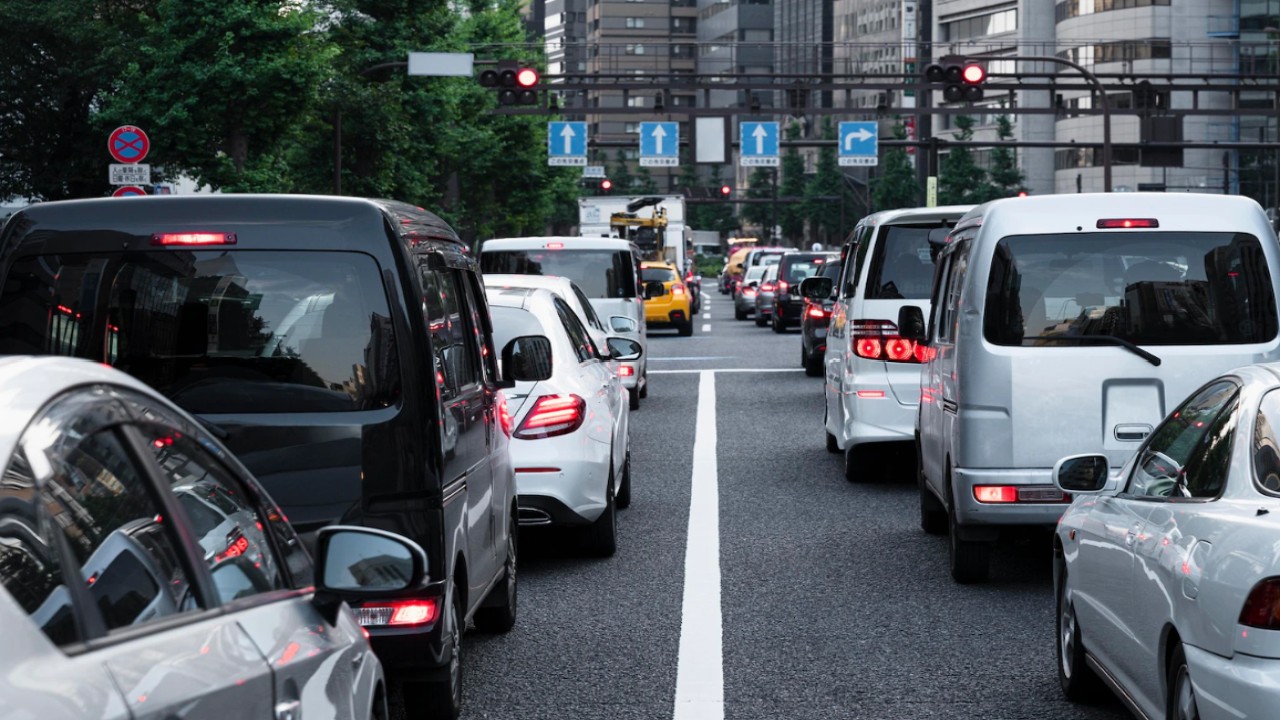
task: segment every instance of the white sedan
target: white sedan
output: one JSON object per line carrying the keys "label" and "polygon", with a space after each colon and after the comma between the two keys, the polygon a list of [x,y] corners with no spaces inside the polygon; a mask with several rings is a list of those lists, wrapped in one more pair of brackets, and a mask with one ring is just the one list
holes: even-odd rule
{"label": "white sedan", "polygon": [[1196,391],[1152,432],[1135,455],[1117,474],[1109,471],[1104,454],[1065,457],[1054,469],[1054,484],[1077,497],[1060,521],[1054,539],[1057,610],[1057,662],[1061,686],[1068,699],[1084,700],[1105,682],[1138,717],[1179,719],[1274,718],[1280,710],[1280,451],[1280,363],[1244,367],[1216,379]]}
{"label": "white sedan", "polygon": [[606,348],[597,348],[577,315],[564,300],[548,289],[491,286],[486,289],[496,342],[505,343],[518,336],[544,334],[550,341],[550,379],[535,382],[519,381],[505,392],[511,417],[510,453],[516,476],[519,519],[522,526],[553,525],[581,527],[583,544],[591,554],[611,556],[616,550],[616,509],[629,505],[631,492],[628,411],[610,360],[633,361],[641,354],[639,343],[623,337],[608,337]]}

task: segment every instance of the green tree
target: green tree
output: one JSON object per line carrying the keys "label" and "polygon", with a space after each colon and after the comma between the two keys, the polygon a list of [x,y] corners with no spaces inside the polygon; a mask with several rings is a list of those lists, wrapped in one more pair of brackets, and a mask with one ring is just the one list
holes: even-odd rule
{"label": "green tree", "polygon": [[[739,221],[732,202],[724,202],[702,206],[698,225],[693,229],[715,231],[720,233],[722,237],[739,229]],[[726,184],[722,177],[722,169],[720,165],[712,165],[709,184],[714,194],[719,198],[719,189],[722,185]]]}
{"label": "green tree", "polygon": [[[989,199],[1015,196],[1026,190],[1024,174],[1018,166],[1017,162],[1016,149],[1011,147],[994,147],[991,154],[991,166],[989,170],[991,193]],[[997,119],[997,137],[1001,140],[1010,140],[1013,136],[1012,123],[1007,115],[999,115]]]}
{"label": "green tree", "polygon": [[[952,145],[942,162],[939,177],[939,203],[943,205],[968,204],[982,202],[990,191],[986,171],[977,165],[970,150],[966,147]],[[972,139],[974,119],[960,114],[954,121],[958,131],[955,135],[956,141],[965,142]]]}
{"label": "green tree", "polygon": [[[781,179],[779,187],[779,196],[791,199],[779,205],[779,223],[783,236],[788,243],[798,246],[802,240],[807,217],[806,206],[802,199],[805,191],[805,160],[796,147],[791,146],[783,154],[781,162]],[[801,137],[802,131],[800,123],[794,122],[787,126],[786,133],[787,140],[796,140]]]}
{"label": "green tree", "polygon": [[[811,237],[824,244],[835,245],[841,244],[845,209],[852,206],[852,199],[838,163],[836,145],[823,145],[819,152],[814,175],[805,186],[806,213],[810,222]],[[836,130],[830,118],[825,118],[822,127],[822,138],[829,141],[836,139]]]}
{"label": "green tree", "polygon": [[[766,242],[772,238],[773,210],[770,203],[765,202],[743,203],[741,217],[749,224],[759,226],[762,230],[761,234]],[[773,185],[776,170],[768,167],[756,167],[749,176],[746,197],[750,199],[760,200],[771,199],[774,195]]]}
{"label": "green tree", "polygon": [[131,58],[112,94],[103,100],[103,121],[138,124],[148,131],[152,144],[151,162],[189,173],[201,182],[229,191],[278,191],[290,189],[290,172],[285,159],[290,141],[296,136],[317,103],[335,51],[323,35],[314,31],[320,20],[319,12],[307,6],[244,0],[158,0],[154,15],[136,14],[140,39],[131,44]]}
{"label": "green tree", "polygon": [[[872,180],[872,200],[876,211],[922,206],[920,187],[916,173],[905,150],[899,146],[885,151],[880,169],[880,174]],[[906,135],[904,127],[900,124],[894,127],[893,134],[896,139],[905,139]]]}
{"label": "green tree", "polygon": [[615,164],[612,169],[606,170],[608,177],[614,182],[615,194],[631,194],[637,183],[637,177],[630,171],[630,166],[623,149],[619,148],[615,155]]}
{"label": "green tree", "polygon": [[633,190],[636,194],[649,195],[658,193],[659,189],[657,184],[653,177],[649,168],[645,166],[639,166],[633,180]]}

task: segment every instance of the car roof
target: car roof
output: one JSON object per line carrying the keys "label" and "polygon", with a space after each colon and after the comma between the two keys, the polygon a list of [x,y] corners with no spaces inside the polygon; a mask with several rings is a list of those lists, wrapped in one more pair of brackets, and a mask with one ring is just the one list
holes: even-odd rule
{"label": "car roof", "polygon": [[629,250],[635,248],[634,244],[627,240],[617,238],[565,236],[537,236],[535,237],[505,238],[497,238],[484,241],[481,247],[481,251],[492,250],[507,250],[540,249],[545,248],[549,243],[556,242],[564,244],[564,249],[605,249],[614,250],[625,249]]}
{"label": "car roof", "polygon": [[644,261],[640,263],[642,268],[658,268],[676,270],[676,266],[672,263],[661,261]]}
{"label": "car roof", "polygon": [[163,402],[167,408],[172,408],[171,404],[146,385],[127,374],[100,363],[82,359],[51,356],[0,356],[0,423],[0,459],[8,460],[22,434],[38,413],[52,400],[72,388],[103,383],[126,387]]}
{"label": "car roof", "polygon": [[[1150,218],[1159,221],[1159,228],[1153,231],[1212,232],[1250,232],[1262,239],[1276,237],[1257,202],[1247,197],[1210,194],[1148,193],[1096,193],[1052,195],[999,199],[974,208],[957,223],[958,228],[978,224],[992,228],[996,237],[1018,234],[1069,234],[1098,231],[1096,224],[1099,219]],[[1144,233],[1154,230],[1135,229],[1127,232]]]}
{"label": "car roof", "polygon": [[485,286],[499,286],[521,288],[544,288],[556,292],[569,291],[574,282],[569,278],[563,276],[549,275],[537,275],[506,273],[494,273],[482,275]]}
{"label": "car roof", "polygon": [[882,225],[887,224],[904,224],[942,220],[957,220],[977,206],[971,205],[952,205],[948,206],[909,208],[903,208],[876,212],[863,219],[862,224]]}

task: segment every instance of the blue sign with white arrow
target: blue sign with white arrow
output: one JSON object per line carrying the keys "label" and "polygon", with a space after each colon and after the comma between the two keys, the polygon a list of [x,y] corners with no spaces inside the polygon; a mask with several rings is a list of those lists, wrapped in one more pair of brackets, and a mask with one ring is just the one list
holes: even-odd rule
{"label": "blue sign with white arrow", "polygon": [[839,154],[838,161],[840,166],[874,166],[878,164],[878,123],[873,121],[839,122]]}
{"label": "blue sign with white arrow", "polygon": [[639,128],[640,142],[639,165],[644,166],[677,166],[679,162],[679,126],[677,122],[641,122]]}
{"label": "blue sign with white arrow", "polygon": [[579,121],[572,122],[560,121],[548,122],[548,165],[555,166],[587,166],[587,123]]}
{"label": "blue sign with white arrow", "polygon": [[742,121],[740,125],[740,142],[739,165],[744,166],[779,166],[779,123],[775,121]]}

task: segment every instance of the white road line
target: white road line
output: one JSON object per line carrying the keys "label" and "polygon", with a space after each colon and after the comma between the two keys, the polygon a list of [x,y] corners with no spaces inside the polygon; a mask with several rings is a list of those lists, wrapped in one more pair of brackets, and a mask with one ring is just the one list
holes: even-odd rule
{"label": "white road line", "polygon": [[802,368],[721,368],[708,370],[698,369],[653,369],[647,370],[648,374],[687,374],[707,372],[714,373],[788,373],[803,372]]}
{"label": "white road line", "polygon": [[711,331],[711,325],[708,323],[706,323],[702,325],[701,331],[705,333]]}
{"label": "white road line", "polygon": [[708,320],[712,319],[711,318],[711,314],[708,310],[708,312],[703,313],[703,319]]}
{"label": "white road line", "polygon": [[702,371],[700,377],[693,454],[691,492],[682,612],[673,720],[724,720],[724,691],[718,505],[718,478],[714,371]]}

